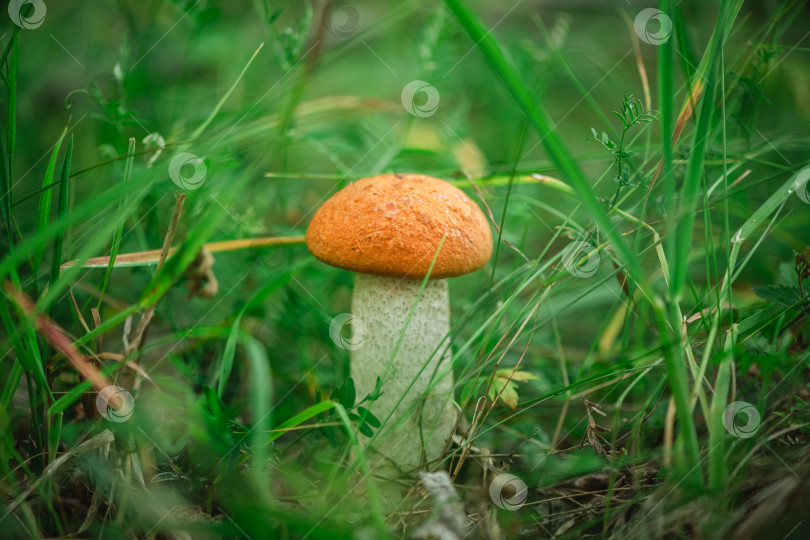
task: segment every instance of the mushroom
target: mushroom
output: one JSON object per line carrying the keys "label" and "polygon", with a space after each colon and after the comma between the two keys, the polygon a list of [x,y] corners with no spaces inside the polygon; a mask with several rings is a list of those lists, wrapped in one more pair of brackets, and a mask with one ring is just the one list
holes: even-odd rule
{"label": "mushroom", "polygon": [[[492,238],[488,223],[479,207],[459,189],[440,179],[416,174],[385,174],[356,181],[335,194],[317,210],[306,232],[306,243],[311,253],[326,264],[357,272],[352,302],[352,314],[365,324],[355,326],[355,332],[364,327],[365,336],[353,336],[351,350],[351,373],[359,398],[371,394],[380,380],[382,394],[367,407],[381,422],[392,415],[372,442],[374,475],[393,478],[439,458],[455,425],[457,414],[451,402],[453,385],[449,344],[450,316],[447,278],[463,275],[480,268],[488,262],[492,251]],[[423,291],[418,295],[433,262],[433,267]]]}

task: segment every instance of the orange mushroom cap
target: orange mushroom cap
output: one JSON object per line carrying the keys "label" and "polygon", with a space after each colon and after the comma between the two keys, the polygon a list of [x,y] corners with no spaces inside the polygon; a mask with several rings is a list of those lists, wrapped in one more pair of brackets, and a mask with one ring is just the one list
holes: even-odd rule
{"label": "orange mushroom cap", "polygon": [[316,212],[306,232],[306,243],[311,253],[326,264],[357,272],[397,278],[420,279],[425,278],[443,236],[446,237],[430,277],[436,279],[459,276],[477,270],[486,264],[492,254],[492,239],[489,224],[478,206],[462,191],[445,181],[424,175],[410,174],[385,174],[359,180],[345,187],[324,203]]}

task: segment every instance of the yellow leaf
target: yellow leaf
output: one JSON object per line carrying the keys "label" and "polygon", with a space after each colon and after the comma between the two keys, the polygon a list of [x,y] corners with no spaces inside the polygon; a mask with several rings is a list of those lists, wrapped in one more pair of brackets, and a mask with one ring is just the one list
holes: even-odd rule
{"label": "yellow leaf", "polygon": [[495,376],[497,378],[510,379],[510,375],[512,381],[522,382],[526,382],[530,380],[536,380],[538,377],[529,372],[523,371],[516,371],[512,374],[512,368],[506,368],[497,370]]}

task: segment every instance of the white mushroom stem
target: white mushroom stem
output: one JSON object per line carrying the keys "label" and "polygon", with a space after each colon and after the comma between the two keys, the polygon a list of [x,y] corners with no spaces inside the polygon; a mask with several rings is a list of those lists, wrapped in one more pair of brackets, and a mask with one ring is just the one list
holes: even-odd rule
{"label": "white mushroom stem", "polygon": [[450,365],[448,284],[445,279],[429,280],[420,298],[421,281],[389,278],[357,273],[353,297],[352,312],[365,323],[365,341],[351,352],[351,375],[354,380],[358,398],[362,399],[373,391],[378,377],[382,380],[382,394],[375,402],[363,404],[382,422],[394,410],[392,416],[376,437],[369,456],[374,474],[388,479],[414,470],[425,462],[430,462],[439,458],[455,424],[456,415],[452,400],[453,379]]}

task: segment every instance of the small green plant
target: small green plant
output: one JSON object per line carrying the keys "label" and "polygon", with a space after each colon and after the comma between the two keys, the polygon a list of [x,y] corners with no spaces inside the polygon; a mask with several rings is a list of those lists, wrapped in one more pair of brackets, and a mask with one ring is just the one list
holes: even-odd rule
{"label": "small green plant", "polygon": [[626,162],[630,158],[634,156],[634,152],[625,149],[625,137],[631,127],[645,123],[649,124],[656,119],[656,111],[645,112],[641,101],[632,94],[626,94],[622,103],[620,111],[613,111],[613,114],[621,120],[623,127],[618,143],[610,139],[606,132],[598,133],[595,129],[591,128],[594,139],[607,149],[614,158],[617,170],[614,180],[620,186],[630,186],[639,185],[631,177],[630,169]]}

